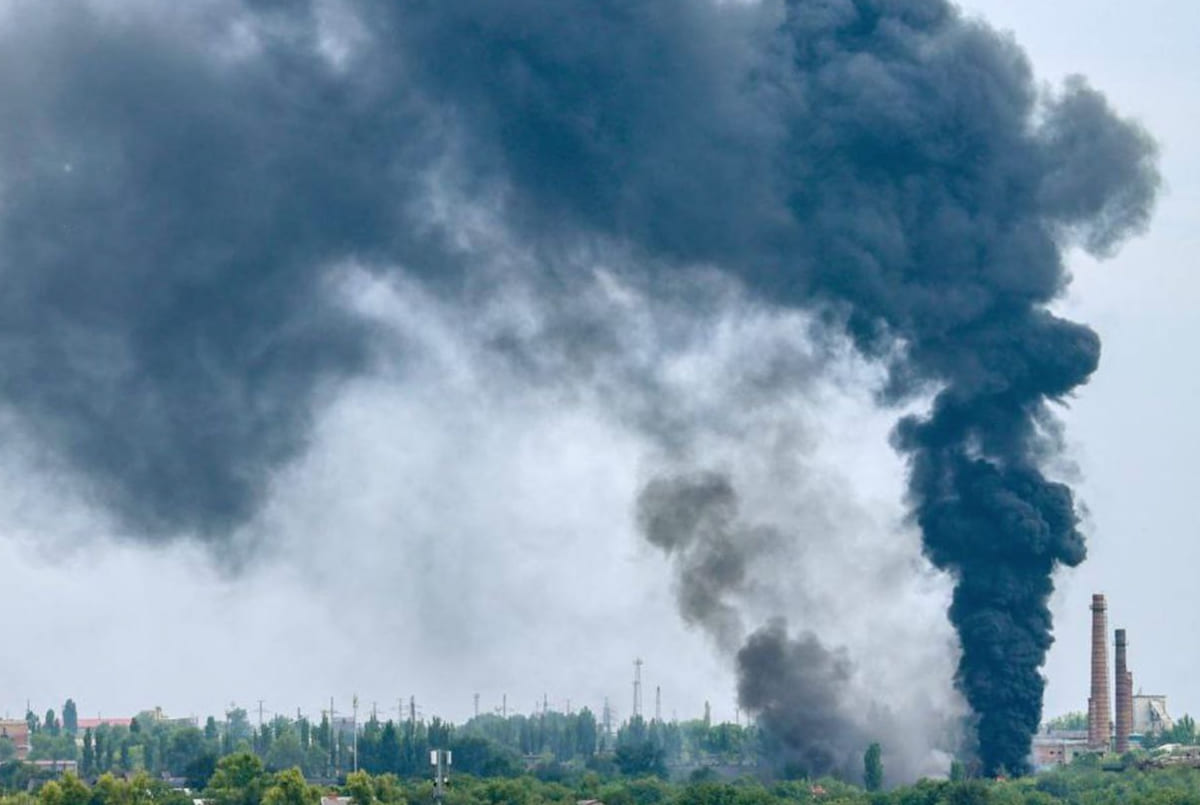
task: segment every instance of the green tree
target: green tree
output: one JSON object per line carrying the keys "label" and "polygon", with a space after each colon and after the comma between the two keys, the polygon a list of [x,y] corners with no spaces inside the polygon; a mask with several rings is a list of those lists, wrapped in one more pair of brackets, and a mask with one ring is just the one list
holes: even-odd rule
{"label": "green tree", "polygon": [[388,720],[382,729],[378,752],[378,760],[381,769],[386,772],[398,772],[401,753],[399,735],[393,720]]}
{"label": "green tree", "polygon": [[375,776],[372,781],[375,799],[379,802],[388,805],[405,805],[406,802],[400,782],[396,775],[390,773]]}
{"label": "green tree", "polygon": [[248,718],[247,711],[243,708],[235,707],[226,712],[228,734],[231,748],[236,749],[243,740],[248,743],[251,739],[253,730]]}
{"label": "green tree", "polygon": [[268,788],[263,798],[263,805],[318,805],[320,798],[318,791],[307,784],[300,770],[295,768],[280,772],[275,775],[274,784]]}
{"label": "green tree", "polygon": [[59,782],[62,794],[61,805],[88,805],[91,797],[91,793],[86,785],[74,774],[66,771]]}
{"label": "green tree", "polygon": [[207,748],[203,734],[198,728],[188,726],[170,733],[163,762],[172,775],[181,776],[187,768],[205,754]]}
{"label": "green tree", "polygon": [[132,805],[132,793],[129,784],[117,780],[112,774],[106,773],[98,778],[92,789],[91,805]]}
{"label": "green tree", "polygon": [[46,711],[43,723],[43,728],[45,732],[52,736],[58,736],[60,731],[60,724],[57,719],[55,712],[52,708]]}
{"label": "green tree", "polygon": [[1073,711],[1048,720],[1044,725],[1046,729],[1058,731],[1082,731],[1088,728],[1086,712],[1078,711]]}
{"label": "green tree", "polygon": [[0,763],[4,763],[15,757],[17,751],[14,743],[8,736],[0,736]]}
{"label": "green tree", "polygon": [[[110,764],[105,763],[105,750],[112,742],[104,725],[100,725],[92,736],[93,747],[91,763],[87,770],[89,775],[110,770]],[[89,727],[85,734],[85,740],[84,751],[87,752],[87,734],[92,732]]]}
{"label": "green tree", "polygon": [[86,776],[92,775],[96,766],[92,731],[89,727],[85,732],[83,740],[82,755],[80,766],[81,772]]}
{"label": "green tree", "polygon": [[295,733],[289,729],[272,743],[265,756],[265,763],[267,770],[278,771],[294,767],[303,768],[306,764],[306,753]]}
{"label": "green tree", "polygon": [[881,748],[879,743],[871,743],[864,755],[864,786],[868,792],[880,791],[883,784],[883,772]]}
{"label": "green tree", "polygon": [[1175,721],[1171,729],[1163,732],[1160,743],[1178,743],[1188,745],[1195,745],[1198,739],[1194,720],[1186,714]]}
{"label": "green tree", "polygon": [[265,783],[263,763],[258,758],[249,752],[240,752],[220,759],[208,784],[207,795],[219,805],[258,805],[262,800]]}
{"label": "green tree", "polygon": [[579,754],[586,758],[591,757],[597,751],[598,735],[597,720],[589,708],[584,708],[578,715],[575,723],[576,727],[575,745]]}
{"label": "green tree", "polygon": [[360,771],[347,774],[345,789],[347,794],[355,805],[373,805],[375,795],[369,775],[365,772]]}
{"label": "green tree", "polygon": [[978,779],[973,779],[954,783],[949,788],[942,801],[950,805],[988,805],[994,801],[991,789],[987,783]]}
{"label": "green tree", "polygon": [[64,735],[53,736],[44,730],[30,738],[30,760],[75,760],[77,749],[74,739],[70,736]]}
{"label": "green tree", "polygon": [[57,782],[52,780],[41,787],[38,793],[38,799],[39,805],[64,805],[62,786]]}
{"label": "green tree", "polygon": [[73,699],[68,698],[63,706],[62,715],[62,721],[63,729],[68,735],[75,736],[77,733],[78,725],[77,708]]}

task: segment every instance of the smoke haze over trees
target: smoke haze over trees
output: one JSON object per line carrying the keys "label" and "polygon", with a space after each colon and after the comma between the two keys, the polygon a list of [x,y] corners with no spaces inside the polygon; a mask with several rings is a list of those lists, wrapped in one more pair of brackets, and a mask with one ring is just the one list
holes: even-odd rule
{"label": "smoke haze over trees", "polygon": [[[798,0],[740,3],[711,0],[531,0],[274,2],[219,0],[168,8],[151,3],[17,1],[0,26],[0,264],[8,291],[0,299],[0,389],[5,427],[126,537],[149,542],[195,537],[234,564],[281,477],[306,454],[319,413],[339,388],[382,370],[416,374],[431,355],[454,373],[596,399],[650,442],[664,463],[695,472],[704,438],[773,406],[778,390],[815,385],[847,341],[880,372],[879,403],[897,408],[933,396],[931,410],[904,416],[893,438],[910,467],[908,496],[928,560],[956,582],[950,615],[963,649],[955,681],[975,715],[983,769],[1022,770],[1040,714],[1053,569],[1085,558],[1072,491],[1042,473],[1059,446],[1052,408],[1088,379],[1100,359],[1097,335],[1046,310],[1068,284],[1062,253],[1074,245],[1103,256],[1146,226],[1158,185],[1153,141],[1081,79],[1042,91],[1017,45],[940,0]],[[652,357],[698,341],[728,303],[763,309],[795,328],[796,351],[777,347],[712,406],[677,411],[668,369]],[[722,597],[751,583],[736,554],[746,543],[699,537],[681,581],[684,617],[716,627],[722,647],[744,627]],[[774,690],[797,669],[785,661],[740,686],[764,715],[796,707]],[[437,311],[474,335],[470,356],[428,326]],[[381,288],[400,288],[415,305],[391,309]],[[802,545],[811,533],[778,532]],[[779,408],[770,420],[807,414]]]}

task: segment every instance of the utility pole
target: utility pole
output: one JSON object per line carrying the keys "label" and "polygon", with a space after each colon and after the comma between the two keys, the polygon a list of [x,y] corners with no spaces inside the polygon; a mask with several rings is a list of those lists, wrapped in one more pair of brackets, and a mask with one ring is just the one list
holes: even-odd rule
{"label": "utility pole", "polygon": [[548,697],[546,693],[543,694],[542,711],[543,718],[547,715],[548,711]]}
{"label": "utility pole", "polygon": [[507,693],[502,694],[502,717],[507,719]]}
{"label": "utility pole", "polygon": [[260,734],[261,736],[264,720],[264,700],[262,699],[257,700],[258,706],[258,725]]}
{"label": "utility pole", "polygon": [[480,695],[477,691],[474,695],[474,717],[478,719],[479,713],[479,705]]}
{"label": "utility pole", "polygon": [[432,749],[430,753],[431,764],[434,768],[434,797],[437,802],[441,802],[444,795],[444,788],[449,783],[448,774],[449,768],[452,764],[452,754],[451,750]]}
{"label": "utility pole", "polygon": [[353,717],[352,724],[353,733],[352,737],[353,745],[353,767],[354,773],[358,771],[357,745],[358,741],[358,712],[359,702],[357,694],[354,694],[352,700]]}
{"label": "utility pole", "polygon": [[640,716],[641,712],[641,668],[644,662],[639,658],[634,660],[635,672],[633,686],[633,707],[631,720]]}
{"label": "utility pole", "polygon": [[661,698],[661,686],[656,686],[655,707],[655,721],[660,722],[662,721],[661,708],[662,703]]}
{"label": "utility pole", "polygon": [[330,696],[329,719],[330,760],[332,775],[337,778],[337,731],[335,725],[334,697]]}

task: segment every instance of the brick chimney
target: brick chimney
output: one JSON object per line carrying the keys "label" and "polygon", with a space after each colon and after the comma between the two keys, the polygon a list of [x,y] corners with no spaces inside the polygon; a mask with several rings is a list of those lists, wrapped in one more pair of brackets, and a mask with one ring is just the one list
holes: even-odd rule
{"label": "brick chimney", "polygon": [[1092,625],[1091,670],[1091,695],[1088,701],[1088,743],[1090,748],[1103,751],[1108,750],[1110,733],[1110,705],[1108,680],[1106,600],[1103,594],[1093,594],[1091,609],[1093,614]]}
{"label": "brick chimney", "polygon": [[1127,645],[1125,629],[1117,629],[1115,634],[1115,751],[1119,754],[1123,754],[1129,750],[1133,714],[1132,707],[1132,676],[1127,667]]}

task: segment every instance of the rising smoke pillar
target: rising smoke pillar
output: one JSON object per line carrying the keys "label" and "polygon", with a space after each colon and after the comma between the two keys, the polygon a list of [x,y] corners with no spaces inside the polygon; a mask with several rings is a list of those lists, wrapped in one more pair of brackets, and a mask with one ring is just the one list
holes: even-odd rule
{"label": "rising smoke pillar", "polygon": [[[1107,750],[1110,736],[1110,721],[1107,646],[1107,626],[1106,603],[1104,594],[1094,594],[1091,607],[1092,614],[1091,681],[1091,693],[1088,703],[1088,745],[1094,749]],[[1118,657],[1123,649],[1118,643]],[[1118,672],[1118,692],[1120,689],[1120,677]]]}

